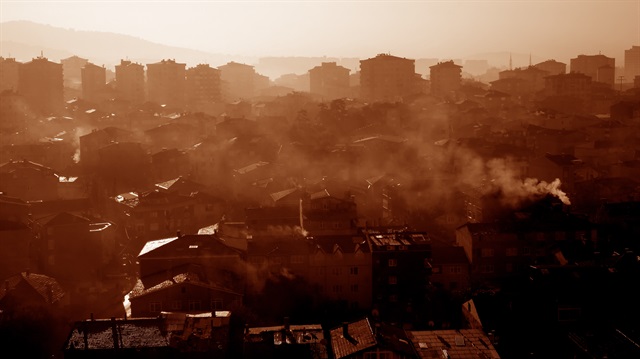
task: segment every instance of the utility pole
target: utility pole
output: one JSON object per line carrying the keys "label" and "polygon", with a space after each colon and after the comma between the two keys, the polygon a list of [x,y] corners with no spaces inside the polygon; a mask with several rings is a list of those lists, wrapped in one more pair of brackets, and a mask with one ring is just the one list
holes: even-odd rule
{"label": "utility pole", "polygon": [[622,91],[622,87],[623,81],[625,78],[624,76],[620,76],[618,77],[619,83],[619,90],[621,94]]}

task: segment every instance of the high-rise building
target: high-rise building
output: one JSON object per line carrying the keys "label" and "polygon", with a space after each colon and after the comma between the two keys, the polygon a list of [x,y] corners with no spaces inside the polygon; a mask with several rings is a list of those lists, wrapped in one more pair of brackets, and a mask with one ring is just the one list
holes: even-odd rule
{"label": "high-rise building", "polygon": [[624,70],[625,82],[633,82],[636,76],[640,76],[640,46],[632,46],[632,48],[628,50],[625,50],[625,57]]}
{"label": "high-rise building", "polygon": [[415,73],[415,60],[393,56],[388,54],[380,54],[375,57],[360,61],[360,93],[361,97],[369,101],[397,101],[406,96],[412,95],[418,92]]}
{"label": "high-rise building", "polygon": [[94,102],[100,101],[105,92],[106,82],[106,68],[87,62],[81,70],[82,86],[82,98],[87,101]]}
{"label": "high-rise building", "polygon": [[317,66],[309,70],[310,87],[310,91],[312,94],[316,94],[322,97],[322,99],[327,101],[347,97],[350,89],[349,78],[350,70],[344,67],[336,65],[336,62],[323,62],[321,66]]}
{"label": "high-rise building", "polygon": [[546,71],[551,75],[557,75],[566,73],[566,69],[567,65],[566,64],[552,59],[553,60],[547,60],[534,65],[534,67],[535,67],[541,70]]}
{"label": "high-rise building", "polygon": [[18,93],[25,97],[32,109],[41,114],[53,114],[57,113],[63,109],[64,102],[63,98],[63,69],[61,64],[52,62],[46,58],[41,56],[33,59],[29,62],[22,64],[19,68]]}
{"label": "high-rise building", "polygon": [[570,59],[570,71],[573,72],[582,73],[591,77],[592,82],[598,82],[605,83],[611,86],[614,86],[615,74],[615,58],[610,58],[601,54],[596,55],[579,55],[578,57]]}
{"label": "high-rise building", "polygon": [[64,87],[67,87],[75,89],[81,89],[81,70],[89,60],[75,55],[64,59],[60,61],[62,65],[63,71]]}
{"label": "high-rise building", "polygon": [[461,85],[461,76],[462,66],[455,64],[452,60],[450,61],[440,62],[430,67],[430,83],[432,96],[447,96],[454,95],[456,91],[458,91]]}
{"label": "high-rise building", "polygon": [[144,67],[143,65],[126,60],[121,60],[120,64],[115,66],[116,75],[116,89],[119,98],[138,104],[145,101],[145,88]]}
{"label": "high-rise building", "polygon": [[17,91],[19,75],[19,68],[21,63],[16,61],[15,58],[6,58],[0,57],[0,92],[7,90]]}
{"label": "high-rise building", "polygon": [[218,67],[221,72],[221,78],[223,86],[223,97],[226,102],[233,102],[239,100],[246,100],[255,96],[255,88],[256,72],[253,66],[234,62],[233,61]]}
{"label": "high-rise building", "polygon": [[190,68],[186,70],[186,102],[189,109],[193,111],[203,111],[214,103],[222,101],[220,70],[213,68],[206,64],[200,64],[195,67]]}
{"label": "high-rise building", "polygon": [[171,59],[169,60],[163,60],[160,62],[152,64],[147,64],[147,88],[148,100],[163,105],[180,108],[184,107],[186,74],[186,64],[182,63],[178,63]]}

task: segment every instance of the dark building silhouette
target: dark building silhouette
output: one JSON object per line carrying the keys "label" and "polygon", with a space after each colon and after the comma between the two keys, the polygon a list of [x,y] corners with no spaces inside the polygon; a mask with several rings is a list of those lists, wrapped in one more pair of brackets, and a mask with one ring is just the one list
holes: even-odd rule
{"label": "dark building silhouette", "polygon": [[625,50],[624,67],[624,82],[633,82],[636,76],[640,76],[640,46],[633,46],[629,49]]}
{"label": "dark building silhouette", "polygon": [[253,97],[256,91],[256,86],[255,82],[256,78],[256,72],[253,66],[235,62],[232,61],[224,65],[219,66],[220,74],[222,82],[222,90],[224,102],[233,102],[239,100],[247,100]]}
{"label": "dark building silhouette", "polygon": [[88,62],[81,68],[82,88],[82,98],[87,101],[94,102],[101,100],[101,96],[103,96],[106,89],[106,68]]}
{"label": "dark building silhouette", "polygon": [[202,111],[206,112],[213,104],[222,100],[221,77],[220,70],[213,68],[206,64],[200,64],[195,67],[187,69],[186,74],[186,102],[189,109],[198,112]]}
{"label": "dark building silhouette", "polygon": [[144,67],[143,65],[126,60],[121,60],[120,64],[115,66],[116,75],[116,89],[119,98],[135,103],[142,103],[145,99],[145,78]]}
{"label": "dark building silhouette", "polygon": [[8,58],[0,57],[0,92],[7,90],[18,91],[19,68],[21,63],[16,61],[15,58]]}
{"label": "dark building silhouette", "polygon": [[87,64],[88,60],[75,55],[73,56],[63,59],[59,62],[62,64],[64,83],[64,87],[76,89],[81,89],[81,69]]}
{"label": "dark building silhouette", "polygon": [[337,66],[335,62],[323,62],[321,66],[317,66],[310,70],[309,69],[310,93],[320,95],[322,99],[326,101],[347,97],[349,92],[349,76],[350,70],[341,66]]}
{"label": "dark building silhouette", "polygon": [[567,65],[564,63],[551,59],[552,60],[547,60],[534,65],[534,67],[538,68],[538,69],[546,71],[551,75],[557,75],[566,73],[566,69]]}
{"label": "dark building silhouette", "polygon": [[375,57],[360,61],[360,96],[367,101],[397,101],[405,97],[416,93],[416,89],[415,60],[393,56],[388,54],[380,54]]}
{"label": "dark building silhouette", "polygon": [[147,64],[147,88],[148,100],[159,104],[171,107],[183,108],[185,98],[186,68],[186,64],[182,63],[178,63],[172,59],[168,59],[157,63]]}
{"label": "dark building silhouette", "polygon": [[462,66],[456,64],[452,61],[448,61],[444,62],[440,62],[436,65],[430,66],[430,81],[431,93],[436,96],[451,96],[460,88],[461,82],[461,76]]}
{"label": "dark building silhouette", "polygon": [[42,114],[49,114],[56,113],[62,110],[64,102],[63,101],[63,69],[61,64],[55,63],[50,61],[46,58],[41,56],[21,65],[19,71],[18,91],[28,102],[32,109]]}
{"label": "dark building silhouette", "polygon": [[584,74],[590,77],[592,81],[605,83],[610,86],[614,86],[615,68],[615,58],[611,58],[601,54],[596,55],[578,55],[578,57],[570,59],[570,71]]}

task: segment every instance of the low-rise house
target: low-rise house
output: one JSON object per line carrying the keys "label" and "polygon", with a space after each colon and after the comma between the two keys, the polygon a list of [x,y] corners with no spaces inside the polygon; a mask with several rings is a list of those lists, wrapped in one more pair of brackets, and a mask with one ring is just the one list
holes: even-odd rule
{"label": "low-rise house", "polygon": [[9,312],[22,307],[27,308],[31,306],[43,306],[50,309],[63,309],[67,307],[69,303],[65,292],[60,284],[54,278],[41,274],[26,271],[4,279],[2,286],[0,286],[0,309]]}
{"label": "low-rise house", "polygon": [[139,275],[145,287],[152,287],[172,277],[176,273],[183,273],[187,267],[188,271],[197,270],[203,281],[215,283],[220,286],[242,294],[244,287],[244,280],[246,267],[244,261],[245,253],[229,246],[220,238],[216,235],[184,235],[178,234],[178,236],[151,241],[147,242],[138,255],[139,269]]}
{"label": "low-rise house", "polygon": [[131,317],[152,317],[160,315],[160,311],[184,312],[189,313],[222,311],[233,309],[242,304],[242,294],[228,288],[223,287],[214,282],[205,280],[195,273],[186,272],[177,274],[156,285],[146,287],[140,279],[129,294]]}
{"label": "low-rise house", "polygon": [[408,334],[411,342],[418,354],[418,358],[424,359],[441,358],[490,359],[499,359],[500,357],[497,351],[485,333],[479,329],[462,329],[458,330],[410,331]]}
{"label": "low-rise house", "polygon": [[324,332],[322,326],[317,324],[290,325],[289,318],[285,318],[283,325],[278,326],[260,327],[249,327],[245,330],[243,344],[243,353],[242,357],[246,359],[257,358],[289,358],[312,359],[329,359],[328,342],[324,337]]}
{"label": "low-rise house", "polygon": [[348,358],[378,358],[401,359],[417,358],[417,355],[404,330],[382,323],[373,323],[367,318],[352,322],[344,323],[339,327],[330,330],[331,347],[333,358],[337,359]]}

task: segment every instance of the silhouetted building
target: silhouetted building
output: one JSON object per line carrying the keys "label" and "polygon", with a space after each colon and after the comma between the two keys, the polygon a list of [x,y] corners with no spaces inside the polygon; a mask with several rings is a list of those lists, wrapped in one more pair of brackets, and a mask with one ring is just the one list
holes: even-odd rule
{"label": "silhouetted building", "polygon": [[256,73],[254,67],[249,65],[238,63],[232,61],[224,65],[218,67],[223,85],[223,99],[227,102],[233,102],[239,100],[247,100],[251,98],[255,95],[255,87]]}
{"label": "silhouetted building", "polygon": [[459,90],[461,83],[461,76],[462,66],[456,64],[452,61],[447,61],[445,62],[440,62],[436,65],[430,66],[430,81],[431,93],[436,96],[455,96],[455,92]]}
{"label": "silhouetted building", "polygon": [[429,313],[425,299],[429,291],[432,264],[431,239],[423,232],[414,232],[403,229],[362,229],[371,248],[372,258],[372,297],[373,305],[382,320],[405,323],[417,327],[427,324]]}
{"label": "silhouetted building", "polygon": [[614,86],[615,74],[615,58],[611,58],[601,54],[596,55],[580,55],[576,58],[572,58],[570,61],[570,71],[584,74],[590,77],[592,81],[605,83],[610,86]]}
{"label": "silhouetted building", "polygon": [[386,54],[380,54],[375,57],[360,61],[360,96],[367,101],[397,101],[405,97],[416,93],[415,61],[411,59],[402,58]]}
{"label": "silhouetted building", "polygon": [[341,66],[337,66],[335,62],[323,62],[321,66],[317,66],[310,70],[309,69],[310,92],[321,96],[323,100],[327,101],[347,97],[349,93],[349,76],[350,70]]}
{"label": "silhouetted building", "polygon": [[176,63],[175,60],[169,59],[157,63],[147,64],[147,99],[158,104],[180,109],[184,108],[186,75],[186,64],[182,63]]}
{"label": "silhouetted building", "polygon": [[89,59],[82,58],[78,56],[74,55],[73,56],[60,60],[61,65],[62,64],[64,83],[64,87],[67,87],[75,89],[80,89],[82,80],[81,77],[81,69],[85,66]]}
{"label": "silhouetted building", "polygon": [[82,88],[82,98],[87,101],[92,102],[97,102],[103,99],[106,88],[106,69],[88,62],[81,68]]}
{"label": "silhouetted building", "polygon": [[200,64],[195,67],[187,69],[186,74],[186,102],[189,109],[195,112],[206,112],[206,110],[211,108],[213,104],[222,100],[221,79],[220,70],[213,68],[206,64]]}
{"label": "silhouetted building", "polygon": [[63,83],[63,69],[61,64],[55,63],[50,61],[44,57],[38,57],[29,62],[22,64],[19,69],[19,74],[18,91],[28,102],[32,109],[43,114],[49,114],[56,113],[62,110],[64,104],[63,99],[64,92]]}
{"label": "silhouetted building", "polygon": [[319,324],[290,325],[289,318],[285,318],[283,325],[279,326],[261,327],[250,327],[245,330],[243,345],[243,358],[247,359],[258,358],[265,359],[288,358],[311,359],[325,359],[329,358],[328,349],[328,342],[324,337],[323,327]]}
{"label": "silhouetted building", "polygon": [[592,79],[587,75],[580,73],[571,73],[548,76],[545,79],[545,87],[544,91],[547,96],[559,96],[572,97],[585,100],[590,96]]}
{"label": "silhouetted building", "polygon": [[636,76],[640,76],[640,46],[632,46],[631,49],[625,50],[625,57],[624,70],[625,82],[633,82]]}
{"label": "silhouetted building", "polygon": [[144,67],[143,65],[126,60],[121,60],[120,64],[115,66],[116,75],[116,90],[120,98],[136,104],[143,103],[145,99],[145,78]]}
{"label": "silhouetted building", "polygon": [[547,60],[543,62],[534,65],[534,68],[535,67],[541,70],[546,71],[551,75],[557,75],[566,73],[566,69],[567,65],[566,64],[552,59],[553,60]]}
{"label": "silhouetted building", "polygon": [[0,57],[0,92],[7,90],[16,91],[18,90],[19,74],[19,68],[21,63],[16,61],[15,58],[6,58]]}

